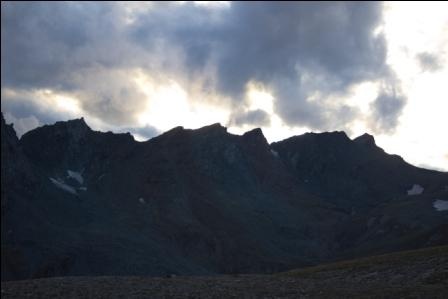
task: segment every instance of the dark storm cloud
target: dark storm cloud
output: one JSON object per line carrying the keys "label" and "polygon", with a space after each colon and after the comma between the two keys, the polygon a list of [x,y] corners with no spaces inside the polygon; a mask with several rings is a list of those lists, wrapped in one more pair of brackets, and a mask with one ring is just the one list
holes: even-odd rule
{"label": "dark storm cloud", "polygon": [[[280,79],[299,79],[305,75],[312,76],[322,82],[332,78],[331,84],[327,83],[326,89],[338,90],[357,81],[374,78],[382,71],[385,51],[384,39],[372,37],[372,31],[380,19],[380,6],[376,4],[344,3],[264,3],[255,7],[247,3],[239,3],[233,6],[234,11],[224,48],[225,52],[221,56],[219,70],[222,84],[226,89],[241,88],[250,78],[273,84]],[[303,85],[298,87],[305,94],[310,94]],[[315,90],[320,85],[310,89]],[[299,93],[300,98],[305,96]]]}
{"label": "dark storm cloud", "polygon": [[[151,47],[155,36],[164,36],[169,43],[183,48],[188,72],[196,73],[207,66],[207,61],[212,61],[217,71],[217,87],[220,92],[229,95],[237,102],[242,100],[246,84],[251,80],[262,82],[272,90],[277,100],[275,109],[285,122],[292,125],[305,125],[314,129],[334,129],[334,126],[344,126],[357,116],[357,111],[343,104],[328,103],[330,96],[347,96],[347,89],[361,82],[387,78],[390,71],[385,64],[386,48],[384,36],[380,34],[374,35],[374,29],[381,23],[381,5],[376,3],[245,3],[232,3],[231,9],[221,11],[221,15],[208,19],[182,10],[179,15],[174,11],[166,12],[186,21],[180,26],[173,29],[165,15],[159,19],[145,18],[136,23],[134,39],[144,47]],[[155,23],[163,24],[159,26],[150,26]],[[190,6],[188,10],[196,10]],[[217,19],[216,24],[211,21]]]}
{"label": "dark storm cloud", "polygon": [[257,110],[253,110],[242,112],[238,112],[231,116],[229,123],[230,126],[240,126],[245,124],[257,126],[269,126],[270,124],[270,118],[269,114],[265,111],[260,109],[255,109]]}
{"label": "dark storm cloud", "polygon": [[398,120],[401,113],[405,104],[406,98],[392,85],[387,85],[382,87],[379,94],[377,98],[371,105],[372,114],[371,117],[371,128],[376,132],[392,133],[398,124]]}
{"label": "dark storm cloud", "polygon": [[417,55],[417,59],[421,67],[424,71],[436,71],[442,68],[442,65],[437,55],[430,53],[426,52],[422,52]]}
{"label": "dark storm cloud", "polygon": [[2,2],[2,52],[1,56],[2,62],[2,85],[25,87],[47,87],[67,89],[78,87],[70,84],[70,75],[80,69],[96,64],[103,65],[110,56],[111,50],[104,47],[99,54],[100,49],[92,49],[102,37],[104,43],[115,34],[112,19],[114,15],[111,5],[100,5],[89,3],[58,2],[54,3],[44,2]]}
{"label": "dark storm cloud", "polygon": [[[152,3],[147,10],[134,9],[130,16],[126,4],[65,2],[61,3],[34,2],[30,3],[2,3],[2,87],[29,89],[38,88],[49,88],[73,93],[80,99],[82,108],[89,113],[116,125],[131,125],[136,122],[136,115],[143,107],[140,94],[130,74],[136,67],[153,76],[165,75],[176,79],[188,90],[190,82],[199,77],[206,77],[203,88],[214,89],[233,100],[233,116],[239,112],[239,104],[243,102],[246,83],[257,80],[271,90],[276,99],[274,110],[287,124],[308,126],[318,130],[343,128],[358,115],[358,111],[335,99],[343,98],[351,87],[365,81],[388,80],[390,71],[385,63],[386,46],[383,34],[374,34],[374,30],[382,21],[382,5],[377,2],[320,2],[316,3],[302,2],[289,3],[269,2],[253,3],[235,2],[228,8],[213,9],[192,4]],[[396,123],[392,113],[382,119],[385,123],[381,128],[393,127]],[[241,117],[241,121],[260,121],[253,112]],[[376,105],[382,107],[384,97],[379,96]],[[380,112],[388,109],[376,109]]]}

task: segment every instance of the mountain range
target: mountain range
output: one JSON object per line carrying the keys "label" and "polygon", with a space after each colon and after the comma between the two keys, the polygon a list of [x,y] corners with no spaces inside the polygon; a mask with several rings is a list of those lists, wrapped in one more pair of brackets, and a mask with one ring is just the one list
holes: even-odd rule
{"label": "mountain range", "polygon": [[373,135],[364,134],[352,140],[343,132],[308,133],[269,144],[259,128],[240,135],[230,134],[225,127],[215,124],[194,130],[177,127],[145,142],[138,142],[129,134],[118,134],[93,131],[82,118],[43,126],[30,131],[18,139],[12,125],[7,125],[2,114],[1,128],[1,280],[11,280],[54,276],[107,275],[210,275],[226,273],[270,273],[327,262],[403,250],[448,244],[448,173],[419,168],[409,164],[399,156],[389,154],[376,145]]}

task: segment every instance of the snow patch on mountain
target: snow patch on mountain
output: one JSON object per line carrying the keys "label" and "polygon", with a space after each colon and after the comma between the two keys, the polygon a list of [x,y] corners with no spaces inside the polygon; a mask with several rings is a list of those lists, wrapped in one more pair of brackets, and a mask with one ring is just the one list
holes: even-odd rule
{"label": "snow patch on mountain", "polygon": [[438,211],[448,211],[448,200],[440,200],[438,199],[433,202],[433,207]]}
{"label": "snow patch on mountain", "polygon": [[75,171],[69,170],[67,170],[67,172],[68,176],[66,177],[74,179],[81,185],[83,184],[84,180],[81,174],[81,173]]}
{"label": "snow patch on mountain", "polygon": [[423,193],[424,189],[421,185],[415,184],[414,184],[411,189],[407,190],[407,195],[418,195]]}
{"label": "snow patch on mountain", "polygon": [[51,177],[49,177],[50,181],[57,187],[60,189],[65,191],[74,195],[78,195],[77,194],[76,190],[72,187],[66,184],[62,181],[59,179],[55,179]]}

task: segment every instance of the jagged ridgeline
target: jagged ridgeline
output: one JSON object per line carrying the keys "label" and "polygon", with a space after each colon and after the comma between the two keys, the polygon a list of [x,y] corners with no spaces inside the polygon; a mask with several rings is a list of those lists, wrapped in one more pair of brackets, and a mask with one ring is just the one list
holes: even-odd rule
{"label": "jagged ridgeline", "polygon": [[145,142],[136,142],[131,135],[97,132],[90,129],[83,119],[59,122],[32,130],[18,139],[12,126],[6,125],[2,115],[1,134],[1,195],[2,280],[69,275],[145,275],[239,273],[269,273],[333,260],[443,244],[448,244],[448,173],[416,168],[395,155],[389,155],[376,145],[373,137],[366,134],[351,141],[344,132],[310,133],[269,144],[259,128],[239,136],[228,133],[225,127],[217,124],[193,130],[178,127]]}

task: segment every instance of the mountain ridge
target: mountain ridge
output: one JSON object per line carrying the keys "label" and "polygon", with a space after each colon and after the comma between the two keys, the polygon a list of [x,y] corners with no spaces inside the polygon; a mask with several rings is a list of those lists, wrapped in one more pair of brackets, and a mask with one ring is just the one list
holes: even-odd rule
{"label": "mountain ridge", "polygon": [[[447,212],[433,208],[435,200],[444,201],[448,194],[448,173],[419,169],[378,148],[367,134],[351,141],[344,132],[308,133],[269,144],[259,127],[237,136],[218,123],[195,130],[176,127],[145,142],[136,142],[129,133],[119,134],[92,131],[82,118],[40,127],[14,139],[2,117],[2,241],[2,279],[6,280],[61,275],[138,275],[242,273],[270,273],[347,257],[353,257],[443,244],[447,242],[443,224],[447,221]],[[408,190],[418,194],[408,195]]]}
{"label": "mountain ridge", "polygon": [[[299,135],[294,135],[281,140],[269,143],[263,133],[263,131],[259,126],[240,134],[229,133],[226,127],[219,123],[214,123],[194,129],[189,129],[182,126],[176,126],[155,136],[143,141],[137,141],[134,137],[131,132],[95,131],[87,124],[84,117],[72,119],[65,121],[58,121],[53,124],[47,124],[40,126],[25,133],[18,139],[20,141],[24,135],[41,128],[56,126],[62,124],[74,124],[74,128],[84,128],[91,132],[116,135],[121,136],[132,136],[135,142],[141,143],[145,143],[153,139],[166,134],[172,134],[175,132],[180,132],[184,131],[189,132],[220,132],[232,135],[239,136],[249,135],[256,132],[262,136],[270,146],[277,143],[283,142],[292,138],[304,136],[341,136],[341,138],[360,144],[364,145],[367,147],[375,147],[384,152],[384,150],[376,144],[374,136],[368,133],[364,133],[352,139],[343,131],[306,132]],[[444,173],[447,172],[440,169],[432,169],[419,166],[406,162],[404,158],[397,154],[387,154],[396,157],[417,168]],[[2,111],[2,118],[6,125],[14,129],[13,123],[8,125],[4,119]]]}

